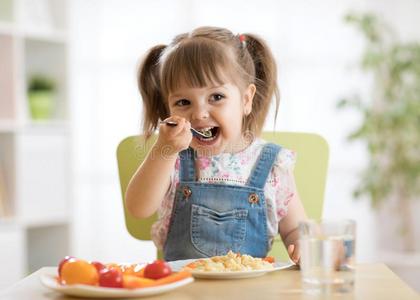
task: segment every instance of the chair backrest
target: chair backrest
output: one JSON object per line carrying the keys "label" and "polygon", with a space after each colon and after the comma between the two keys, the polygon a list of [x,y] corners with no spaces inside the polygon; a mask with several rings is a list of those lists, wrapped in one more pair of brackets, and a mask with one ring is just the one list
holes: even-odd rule
{"label": "chair backrest", "polygon": [[[293,150],[297,153],[297,160],[294,172],[298,191],[308,217],[316,219],[321,218],[322,214],[324,194],[328,164],[329,151],[327,142],[320,135],[309,133],[283,132],[264,132],[262,136],[265,140],[281,145],[286,148]],[[153,136],[146,142],[143,136],[130,136],[121,141],[117,149],[117,157],[121,189],[124,209],[126,225],[129,232],[134,238],[142,240],[151,240],[150,232],[151,226],[157,219],[156,214],[146,219],[138,219],[133,217],[127,210],[124,197],[127,186],[134,173],[145,157],[157,136]],[[283,259],[287,259],[287,254],[279,238],[277,238],[269,255]],[[163,255],[159,252],[158,256]]]}

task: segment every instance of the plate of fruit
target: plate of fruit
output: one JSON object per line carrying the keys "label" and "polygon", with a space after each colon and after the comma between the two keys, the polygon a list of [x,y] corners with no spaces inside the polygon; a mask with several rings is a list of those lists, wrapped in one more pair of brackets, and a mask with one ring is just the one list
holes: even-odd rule
{"label": "plate of fruit", "polygon": [[72,296],[95,298],[135,298],[160,294],[186,285],[194,281],[190,272],[186,271],[173,272],[169,264],[162,260],[156,260],[151,263],[120,264],[112,263],[104,264],[97,261],[92,262],[74,257],[66,256],[60,263],[57,269],[57,274],[42,274],[40,278],[42,284],[48,288],[61,293]]}

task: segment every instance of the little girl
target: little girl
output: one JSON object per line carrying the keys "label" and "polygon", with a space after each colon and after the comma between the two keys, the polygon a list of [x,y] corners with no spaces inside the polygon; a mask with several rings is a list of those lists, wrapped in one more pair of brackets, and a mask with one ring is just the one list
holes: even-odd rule
{"label": "little girl", "polygon": [[[276,79],[277,75],[276,66],[271,52],[263,40],[256,35],[248,34],[235,35],[223,28],[201,27],[191,32],[176,36],[170,45],[158,45],[150,49],[139,69],[138,83],[144,106],[144,133],[147,138],[158,128],[159,135],[151,150],[131,180],[127,189],[126,202],[129,211],[138,218],[148,217],[157,211],[159,218],[152,228],[152,237],[158,248],[162,249],[166,260],[173,260],[224,255],[230,250],[258,257],[266,256],[276,236],[279,232],[292,260],[298,263],[299,255],[297,226],[306,216],[295,187],[293,172],[295,157],[294,153],[277,145],[268,143],[259,138],[272,98],[276,96],[276,113],[279,101]],[[192,128],[208,135],[204,137],[192,133]]]}

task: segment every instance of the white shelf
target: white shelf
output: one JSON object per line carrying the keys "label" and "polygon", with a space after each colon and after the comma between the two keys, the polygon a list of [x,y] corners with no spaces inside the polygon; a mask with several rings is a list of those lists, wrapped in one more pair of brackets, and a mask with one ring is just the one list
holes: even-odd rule
{"label": "white shelf", "polygon": [[[19,279],[26,273],[26,267],[27,263],[25,253],[25,237],[26,239],[25,231],[13,224],[3,225],[0,221],[0,249],[2,249],[0,257],[0,265],[2,265],[2,269],[0,272],[0,290],[16,282],[16,278]],[[16,256],[21,259],[16,260]]]}
{"label": "white shelf", "polygon": [[56,216],[58,217],[50,216],[46,216],[48,217],[33,219],[17,219],[18,224],[27,228],[42,227],[54,227],[58,226],[67,225],[69,224],[70,218],[67,216]]}
{"label": "white shelf", "polygon": [[41,41],[55,43],[61,43],[65,44],[68,40],[68,35],[64,30],[44,29],[20,29],[13,25],[13,23],[0,21],[0,35],[7,35],[26,39],[31,40]]}
{"label": "white shelf", "polygon": [[46,215],[41,217],[35,218],[26,218],[10,217],[0,218],[0,229],[11,227],[11,226],[25,229],[29,228],[40,227],[52,227],[64,225],[68,224],[71,218],[67,215],[57,216]]}
{"label": "white shelf", "polygon": [[60,120],[38,121],[31,121],[25,124],[19,122],[14,120],[0,120],[0,134],[5,133],[14,133],[31,132],[46,133],[46,134],[53,133],[61,133],[66,134],[70,132],[70,124],[68,121]]}
{"label": "white shelf", "polygon": [[0,34],[5,35],[16,35],[17,33],[17,31],[13,23],[8,22],[0,21]]}
{"label": "white shelf", "polygon": [[[7,258],[0,257],[0,288],[16,281],[30,272],[44,265],[55,265],[57,260],[70,252],[71,198],[71,135],[68,83],[68,70],[67,0],[0,0],[0,168],[2,184],[5,188],[5,195],[0,200],[5,202],[7,216],[0,216],[0,249],[6,249]],[[33,75],[39,75],[53,79],[56,87],[52,115],[47,119],[40,121],[31,118],[27,87],[30,80]]]}
{"label": "white shelf", "polygon": [[54,43],[67,43],[68,38],[66,32],[65,32],[61,30],[44,30],[40,29],[42,30],[28,30],[24,31],[22,35],[27,39]]}
{"label": "white shelf", "polygon": [[3,133],[7,133],[16,132],[19,126],[16,121],[12,120],[0,120],[0,134]]}
{"label": "white shelf", "polygon": [[49,133],[59,133],[66,134],[70,132],[70,123],[67,121],[53,120],[49,120],[51,121],[32,121],[22,126],[17,130],[20,132],[24,132],[22,131],[28,132]]}

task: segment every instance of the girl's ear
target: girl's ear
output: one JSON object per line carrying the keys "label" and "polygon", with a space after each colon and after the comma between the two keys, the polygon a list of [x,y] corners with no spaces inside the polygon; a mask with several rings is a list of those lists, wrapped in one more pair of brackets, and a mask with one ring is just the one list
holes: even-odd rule
{"label": "girl's ear", "polygon": [[244,113],[245,115],[249,115],[251,113],[252,109],[252,105],[254,96],[256,92],[256,87],[254,84],[250,84],[246,89],[244,94],[243,97],[243,101]]}

